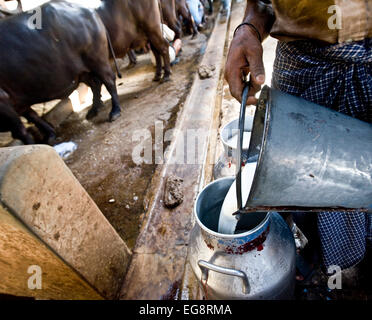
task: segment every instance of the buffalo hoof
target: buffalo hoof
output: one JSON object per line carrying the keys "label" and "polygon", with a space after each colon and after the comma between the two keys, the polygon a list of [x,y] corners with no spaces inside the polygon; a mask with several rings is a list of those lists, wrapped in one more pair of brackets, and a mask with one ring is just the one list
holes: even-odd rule
{"label": "buffalo hoof", "polygon": [[138,64],[136,63],[132,63],[132,62],[128,64],[127,69],[128,70],[132,69]]}
{"label": "buffalo hoof", "polygon": [[170,75],[163,75],[165,76],[161,79],[161,83],[163,83],[171,81]]}
{"label": "buffalo hoof", "polygon": [[46,139],[45,143],[49,145],[50,146],[54,146],[56,142],[56,135],[51,135]]}
{"label": "buffalo hoof", "polygon": [[33,137],[29,134],[24,137],[20,139],[25,145],[31,145],[35,144],[35,141]]}
{"label": "buffalo hoof", "polygon": [[109,116],[109,122],[113,122],[118,119],[121,115],[121,112],[119,111],[115,112],[111,112]]}
{"label": "buffalo hoof", "polygon": [[161,81],[161,75],[155,75],[154,79],[152,80],[155,82],[157,82]]}
{"label": "buffalo hoof", "polygon": [[98,112],[96,108],[91,108],[87,114],[86,117],[87,120],[91,120],[92,119],[98,115]]}

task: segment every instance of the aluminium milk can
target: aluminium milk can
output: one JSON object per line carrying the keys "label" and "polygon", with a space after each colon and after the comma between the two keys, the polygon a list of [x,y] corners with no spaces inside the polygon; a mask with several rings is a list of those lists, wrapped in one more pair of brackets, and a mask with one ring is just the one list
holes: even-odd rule
{"label": "aluminium milk can", "polygon": [[206,187],[200,194],[195,205],[194,212],[197,223],[192,232],[189,248],[189,262],[198,280],[202,283],[206,299],[220,299],[224,300],[233,299],[248,299],[252,300],[263,299],[291,299],[294,293],[295,279],[295,244],[292,232],[282,217],[277,213],[254,213],[244,214],[241,219],[240,228],[247,230],[239,234],[229,235],[218,233],[218,225],[220,210],[227,193],[234,180],[234,176],[217,180]]}

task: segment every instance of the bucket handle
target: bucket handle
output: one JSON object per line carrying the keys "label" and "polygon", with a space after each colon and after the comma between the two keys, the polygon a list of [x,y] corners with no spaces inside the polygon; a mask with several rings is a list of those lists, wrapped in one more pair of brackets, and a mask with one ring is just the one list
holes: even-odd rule
{"label": "bucket handle", "polygon": [[236,193],[237,197],[238,213],[240,213],[243,209],[242,191],[241,180],[242,171],[243,155],[243,144],[245,125],[245,120],[246,106],[249,94],[249,91],[251,87],[250,78],[245,84],[242,95],[242,101],[240,111],[238,133],[239,131],[237,146],[237,151],[236,156],[237,154],[236,165]]}
{"label": "bucket handle", "polygon": [[250,286],[248,278],[245,272],[238,270],[217,266],[208,262],[203,260],[198,260],[198,264],[202,272],[202,281],[203,281],[207,282],[209,273],[209,270],[223,274],[238,277],[242,279],[243,283],[243,293],[245,294],[249,294],[250,292]]}

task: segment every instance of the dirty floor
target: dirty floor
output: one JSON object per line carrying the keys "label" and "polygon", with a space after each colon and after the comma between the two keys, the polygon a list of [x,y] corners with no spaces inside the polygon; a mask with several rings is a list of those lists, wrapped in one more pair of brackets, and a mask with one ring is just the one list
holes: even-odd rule
{"label": "dirty floor", "polygon": [[[108,123],[107,120],[111,105],[110,99],[105,102],[105,106],[93,121],[85,121],[86,110],[79,113],[74,113],[62,124],[57,133],[59,142],[73,141],[78,145],[78,149],[66,162],[70,169],[90,195],[110,222],[131,249],[134,246],[147,205],[146,195],[156,168],[154,156],[151,163],[138,164],[133,161],[132,153],[136,150],[141,149],[141,142],[150,143],[154,141],[155,123],[164,127],[164,132],[172,128],[179,112],[192,84],[199,62],[206,45],[210,30],[200,33],[196,39],[186,36],[183,40],[183,49],[179,63],[172,67],[172,81],[161,84],[152,81],[154,74],[154,68],[150,62],[150,54],[138,55],[138,64],[132,69],[126,69],[127,62],[123,63],[123,79],[118,80],[119,93],[122,110],[122,116],[113,123]],[[146,138],[141,137],[142,133]]]}

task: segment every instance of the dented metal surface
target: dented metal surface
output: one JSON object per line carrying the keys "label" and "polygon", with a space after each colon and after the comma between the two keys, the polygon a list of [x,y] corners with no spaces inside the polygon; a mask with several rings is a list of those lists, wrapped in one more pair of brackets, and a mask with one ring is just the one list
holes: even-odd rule
{"label": "dented metal surface", "polygon": [[245,208],[247,212],[260,210],[321,212],[326,211],[372,211],[372,125],[317,105],[300,98],[286,94],[276,90],[265,87],[259,101],[252,132],[252,137],[249,153],[249,158],[258,158],[258,164],[255,177],[249,198]]}

